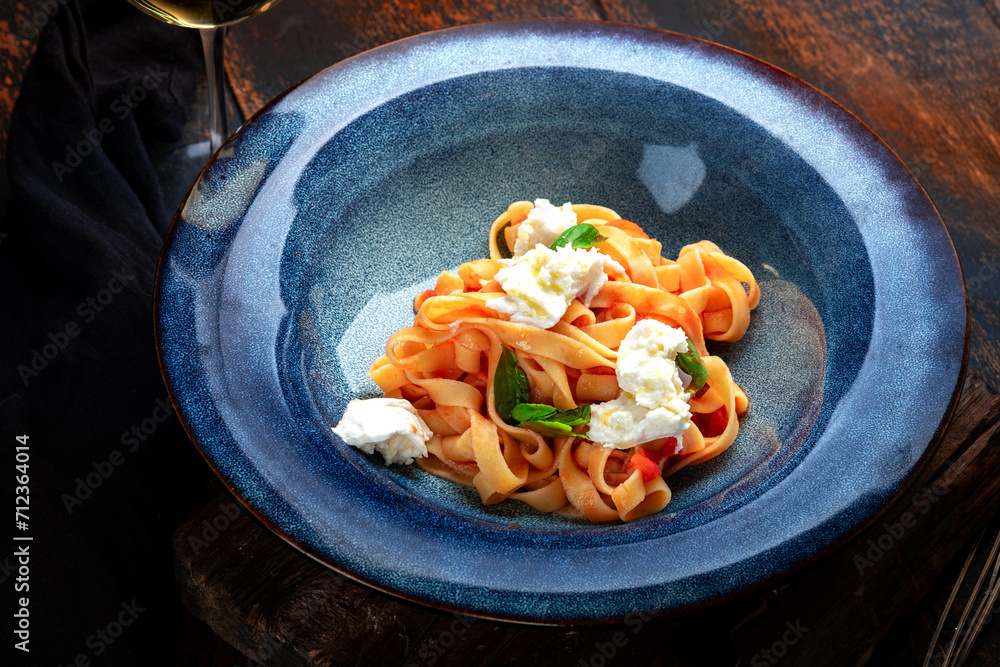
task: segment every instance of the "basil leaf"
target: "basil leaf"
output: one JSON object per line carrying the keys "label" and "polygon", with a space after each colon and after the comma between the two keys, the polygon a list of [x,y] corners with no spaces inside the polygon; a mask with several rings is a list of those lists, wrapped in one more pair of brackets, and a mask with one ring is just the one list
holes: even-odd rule
{"label": "basil leaf", "polygon": [[509,221],[499,229],[496,235],[496,245],[501,258],[508,259],[512,258],[513,254],[506,241],[505,232],[506,229],[512,225]]}
{"label": "basil leaf", "polygon": [[527,403],[520,403],[512,409],[511,414],[517,421],[522,422],[541,421],[545,419],[556,411],[554,407],[550,405]]}
{"label": "basil leaf", "polygon": [[540,421],[548,421],[560,423],[570,426],[583,425],[589,423],[590,417],[590,404],[584,404],[570,410],[558,410],[550,405],[523,403],[515,406],[511,413],[514,418],[521,422]]}
{"label": "basil leaf", "polygon": [[534,421],[520,424],[521,427],[528,428],[544,435],[556,437],[563,437],[570,436],[586,440],[591,440],[586,435],[574,433],[569,425],[557,422],[547,421]]}
{"label": "basil leaf", "polygon": [[570,410],[557,410],[546,416],[542,421],[551,422],[555,422],[568,425],[569,426],[584,425],[589,423],[591,408],[590,404],[584,404]]}
{"label": "basil leaf", "polygon": [[550,249],[555,249],[570,244],[574,249],[591,247],[596,244],[606,240],[606,237],[601,236],[596,227],[588,223],[580,223],[569,228],[565,231],[550,245]]}
{"label": "basil leaf", "polygon": [[589,424],[590,416],[590,404],[585,404],[570,410],[556,410],[553,406],[528,403],[523,403],[515,406],[512,410],[512,416],[519,421],[521,427],[532,429],[541,434],[556,437],[572,436],[590,440],[587,436],[572,432],[572,426]]}
{"label": "basil leaf", "polygon": [[518,426],[518,421],[512,417],[512,410],[519,404],[526,403],[529,399],[527,378],[524,372],[518,367],[516,355],[508,348],[503,347],[495,372],[493,386],[495,407],[498,414],[507,424]]}
{"label": "basil leaf", "polygon": [[677,366],[692,378],[692,384],[695,389],[701,389],[705,384],[709,376],[708,370],[702,361],[690,338],[687,338],[689,352],[676,354],[676,360]]}

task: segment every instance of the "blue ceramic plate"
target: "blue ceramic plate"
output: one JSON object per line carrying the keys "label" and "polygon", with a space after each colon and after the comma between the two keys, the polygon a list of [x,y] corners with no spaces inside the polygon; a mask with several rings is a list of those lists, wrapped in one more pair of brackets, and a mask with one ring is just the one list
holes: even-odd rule
{"label": "blue ceramic plate", "polygon": [[[958,261],[946,230],[926,194],[891,150],[851,114],[811,87],[772,66],[719,46],[669,32],[598,23],[556,21],[486,24],[426,34],[372,50],[320,72],[274,101],[237,132],[201,174],[174,223],[160,263],[156,319],[159,352],[167,385],[189,434],[230,489],[275,532],[318,561],[367,584],[413,600],[488,617],[548,623],[587,622],[692,608],[752,588],[818,557],[871,520],[904,486],[932,451],[956,398],[965,358],[966,302]],[[599,525],[539,513],[515,502],[485,508],[472,492],[405,466],[390,467],[345,446],[331,431],[351,398],[378,395],[365,373],[391,333],[412,323],[411,299],[442,271],[486,254],[489,223],[512,201],[539,198],[610,206],[661,240],[667,257],[697,239],[710,239],[753,269],[764,294],[743,341],[709,348],[727,360],[752,405],[731,450],[669,479],[675,498],[664,513],[627,524]]]}

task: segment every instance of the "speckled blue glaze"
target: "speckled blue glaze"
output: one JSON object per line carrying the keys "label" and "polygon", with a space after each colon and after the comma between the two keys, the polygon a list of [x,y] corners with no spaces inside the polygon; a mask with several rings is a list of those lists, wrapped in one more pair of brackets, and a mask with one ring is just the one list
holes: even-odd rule
{"label": "speckled blue glaze", "polygon": [[[408,598],[489,617],[552,623],[599,621],[688,609],[762,584],[827,552],[870,519],[900,490],[931,451],[955,400],[965,360],[966,308],[961,274],[951,241],[925,193],[891,151],[855,118],[815,90],[767,64],[712,44],[662,31],[594,23],[552,21],[490,24],[429,33],[367,52],[317,74],[272,103],[236,133],[195,184],[166,241],[158,282],[156,324],[163,374],[188,432],[225,483],[270,527],[309,555],[361,581]],[[543,515],[515,502],[484,508],[474,492],[349,449],[330,432],[350,399],[378,394],[365,372],[391,332],[412,323],[411,299],[442,271],[487,254],[487,226],[512,201],[537,197],[610,206],[660,239],[668,256],[704,237],[752,268],[764,294],[747,335],[738,344],[709,346],[727,361],[752,404],[730,451],[669,479],[675,497],[665,513],[625,525],[600,525]]]}

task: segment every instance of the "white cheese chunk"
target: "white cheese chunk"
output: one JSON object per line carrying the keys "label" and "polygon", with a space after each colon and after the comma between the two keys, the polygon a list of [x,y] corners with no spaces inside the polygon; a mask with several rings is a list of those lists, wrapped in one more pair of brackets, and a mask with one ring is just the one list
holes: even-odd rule
{"label": "white cheese chunk", "polygon": [[685,384],[675,363],[676,355],[687,350],[687,335],[681,330],[651,319],[639,321],[628,333],[619,347],[616,365],[616,376],[622,393],[612,401],[592,405],[588,436],[608,447],[627,449],[652,440],[669,437],[680,438],[691,423],[690,394],[684,391]]}
{"label": "white cheese chunk", "polygon": [[540,244],[519,259],[501,260],[505,268],[498,271],[495,277],[507,295],[486,301],[486,307],[509,315],[512,322],[546,329],[554,325],[563,316],[572,300],[579,296],[587,306],[607,281],[606,268],[613,272],[624,273],[624,268],[616,261],[594,249],[575,249],[565,246],[552,250]]}
{"label": "white cheese chunk", "polygon": [[687,404],[684,395],[684,385],[679,375],[679,370],[675,362],[676,355],[687,351],[687,337],[684,331],[652,319],[646,319],[638,322],[631,328],[619,346],[616,373],[620,388],[633,397],[638,405],[652,409],[662,407],[674,410],[680,410],[679,402]]}
{"label": "white cheese chunk", "polygon": [[343,418],[332,430],[348,444],[370,454],[377,450],[383,457],[387,465],[398,463],[411,464],[414,459],[427,456],[426,442],[433,434],[408,401],[402,399],[382,398],[354,400],[349,402]]}
{"label": "white cheese chunk", "polygon": [[535,199],[534,206],[519,227],[512,254],[515,259],[521,257],[539,244],[548,246],[569,228],[577,224],[577,214],[573,212],[571,203],[567,202],[561,207],[554,206],[546,199]]}
{"label": "white cheese chunk", "polygon": [[677,412],[661,407],[650,409],[640,406],[623,392],[619,397],[611,401],[592,405],[588,437],[606,447],[628,449],[640,444],[667,437],[680,437],[690,424],[690,414],[688,410]]}

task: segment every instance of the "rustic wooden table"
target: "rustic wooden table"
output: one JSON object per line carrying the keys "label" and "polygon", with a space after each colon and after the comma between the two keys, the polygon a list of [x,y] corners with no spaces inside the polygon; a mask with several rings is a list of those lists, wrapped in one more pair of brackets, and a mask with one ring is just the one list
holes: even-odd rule
{"label": "rustic wooden table", "polygon": [[[629,659],[645,664],[746,664],[919,664],[971,538],[1000,508],[996,481],[998,404],[986,385],[1000,386],[1000,225],[995,216],[1000,189],[1000,0],[861,0],[851,3],[824,3],[819,0],[706,0],[700,3],[645,0],[511,0],[504,2],[369,0],[285,0],[266,15],[231,29],[228,73],[241,114],[246,117],[285,88],[325,66],[373,46],[419,32],[466,23],[514,18],[569,17],[617,21],[663,28],[704,37],[754,55],[787,70],[828,93],[874,129],[913,170],[937,206],[955,242],[967,282],[971,321],[969,368],[979,375],[970,377],[960,410],[938,455],[914,486],[915,490],[940,489],[935,507],[865,574],[857,566],[858,546],[877,541],[907,508],[895,507],[850,545],[782,584],[779,592],[756,594],[688,617],[619,628],[559,630],[526,629],[441,615],[376,594],[323,571],[241,514],[221,538],[198,550],[190,539],[203,520],[216,518],[226,497],[210,505],[177,533],[178,577],[190,608],[246,655],[278,664],[533,664],[544,657],[555,664],[596,665]],[[24,22],[39,12],[37,4],[0,0],[0,139],[4,140],[20,81],[37,39]],[[1000,623],[987,626],[968,665],[1000,665]],[[794,644],[780,639],[796,627]]]}

